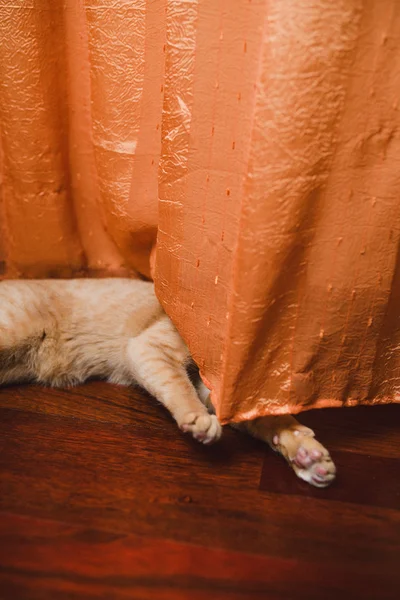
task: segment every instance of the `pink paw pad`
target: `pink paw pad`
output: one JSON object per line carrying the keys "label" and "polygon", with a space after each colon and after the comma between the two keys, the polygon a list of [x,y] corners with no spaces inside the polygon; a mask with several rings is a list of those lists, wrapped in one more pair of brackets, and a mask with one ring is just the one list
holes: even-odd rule
{"label": "pink paw pad", "polygon": [[296,456],[293,461],[298,467],[302,468],[306,468],[310,466],[315,462],[319,460],[322,456],[321,452],[317,450],[313,450],[309,453],[304,447],[300,447],[297,452]]}
{"label": "pink paw pad", "polygon": [[327,469],[321,466],[317,466],[319,467],[316,467],[316,474],[321,476],[325,476],[328,472]]}
{"label": "pink paw pad", "polygon": [[312,458],[316,459],[314,460],[319,460],[322,456],[322,452],[318,450],[312,450],[310,454]]}

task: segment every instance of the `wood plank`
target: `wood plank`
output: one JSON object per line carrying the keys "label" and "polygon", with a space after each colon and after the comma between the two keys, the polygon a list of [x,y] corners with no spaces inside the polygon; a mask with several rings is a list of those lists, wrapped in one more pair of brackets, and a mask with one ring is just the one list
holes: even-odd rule
{"label": "wood plank", "polygon": [[[37,385],[23,385],[0,388],[0,407],[43,414],[71,417],[78,419],[125,424],[129,425],[138,421],[162,432],[169,419],[167,412],[157,401],[139,388],[118,386],[99,381],[93,381],[86,384],[65,390],[47,388]],[[384,406],[362,407],[339,409],[323,409],[304,412],[297,416],[300,422],[313,428],[317,436],[329,449],[391,458],[398,454],[399,440],[400,404]],[[229,434],[230,428],[225,426],[225,435]]]}
{"label": "wood plank", "polygon": [[297,478],[287,478],[287,464],[282,460],[278,462],[269,452],[265,459],[259,489],[277,494],[296,495],[305,498],[317,498],[332,501],[350,502],[358,504],[391,508],[400,510],[400,459],[372,456],[368,456],[367,461],[365,455],[349,452],[334,451],[332,455],[338,470],[336,480],[329,488],[318,489]]}
{"label": "wood plank", "polygon": [[154,425],[165,418],[166,413],[161,407],[157,405],[157,401],[140,388],[118,386],[99,381],[92,381],[83,385],[66,389],[47,388],[39,385],[17,385],[0,388],[0,407],[44,414],[73,417],[79,419],[128,424],[135,420],[151,420]]}
{"label": "wood plank", "polygon": [[210,598],[217,599],[243,600],[247,598],[290,599],[337,599],[338,594],[343,593],[354,599],[395,599],[399,576],[375,565],[366,572],[361,564],[349,566],[342,563],[309,563],[303,559],[248,555],[244,553],[204,547],[161,539],[146,539],[133,535],[111,535],[106,532],[10,514],[1,514],[0,519],[0,580],[3,597],[27,600],[63,598],[127,598],[173,600],[187,599],[202,600]]}
{"label": "wood plank", "polygon": [[298,417],[301,422],[315,430],[318,439],[329,449],[390,458],[398,457],[400,444],[400,403],[382,406],[361,406],[352,408],[312,410],[301,413]]}
{"label": "wood plank", "polygon": [[[208,546],[288,558],[293,557],[311,560],[363,562],[366,569],[377,565],[397,569],[400,516],[399,511],[320,499],[260,492],[258,486],[262,463],[265,453],[263,445],[231,431],[221,445],[207,448],[176,432],[175,424],[166,422],[162,432],[153,430],[144,422],[136,421],[130,425],[102,423],[0,409],[0,509],[23,514],[63,521],[118,533],[128,533],[195,543]],[[294,475],[285,467],[284,479],[294,480]]]}

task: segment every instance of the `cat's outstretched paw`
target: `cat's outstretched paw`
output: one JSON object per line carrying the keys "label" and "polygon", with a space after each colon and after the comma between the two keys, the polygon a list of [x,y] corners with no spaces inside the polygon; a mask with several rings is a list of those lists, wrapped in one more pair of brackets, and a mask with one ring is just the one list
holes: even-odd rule
{"label": "cat's outstretched paw", "polygon": [[295,472],[298,477],[317,487],[327,487],[335,478],[336,472],[336,468],[328,452],[314,437],[313,431],[303,426],[299,426],[296,428],[283,431],[278,435],[274,436],[273,443],[277,450],[281,452]]}
{"label": "cat's outstretched paw", "polygon": [[210,444],[215,442],[220,439],[222,432],[221,426],[216,416],[201,412],[190,412],[185,414],[179,425],[182,431],[187,432],[191,432],[193,437],[204,444]]}

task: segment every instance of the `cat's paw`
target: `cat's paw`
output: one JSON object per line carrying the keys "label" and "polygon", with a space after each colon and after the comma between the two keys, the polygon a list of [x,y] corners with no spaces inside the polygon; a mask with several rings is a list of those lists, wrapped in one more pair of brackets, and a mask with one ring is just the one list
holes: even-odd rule
{"label": "cat's paw", "polygon": [[279,436],[275,436],[273,441],[278,450],[282,453],[295,472],[297,476],[314,486],[319,487],[327,487],[335,478],[336,472],[336,468],[328,452],[314,437],[314,433],[309,429],[300,425],[299,427],[281,432]]}
{"label": "cat's paw", "polygon": [[201,412],[189,412],[184,415],[179,425],[182,431],[191,433],[194,438],[204,444],[210,444],[219,440],[222,434],[222,428],[216,416]]}

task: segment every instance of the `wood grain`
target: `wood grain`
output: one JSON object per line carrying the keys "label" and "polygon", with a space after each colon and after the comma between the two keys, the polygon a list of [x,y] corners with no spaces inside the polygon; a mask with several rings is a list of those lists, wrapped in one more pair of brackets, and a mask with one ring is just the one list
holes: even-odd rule
{"label": "wood grain", "polygon": [[301,415],[300,419],[316,429],[340,465],[337,485],[327,490],[313,490],[296,479],[283,461],[260,443],[226,427],[221,444],[207,448],[180,433],[166,411],[144,392],[94,382],[68,391],[42,389],[37,386],[18,386],[0,390],[0,599],[155,598],[159,599],[248,598],[336,598],[339,592],[353,598],[396,598],[400,590],[399,573],[400,506],[398,500],[399,435],[397,426],[400,406],[323,411]]}
{"label": "wood grain", "polygon": [[251,597],[286,598],[296,589],[296,598],[308,599],[314,588],[325,589],[324,598],[337,598],[337,593],[346,589],[347,581],[356,578],[363,583],[364,598],[386,597],[386,593],[390,594],[394,578],[388,578],[388,569],[372,567],[366,575],[361,564],[351,567],[335,563],[309,563],[303,559],[250,555],[242,553],[175,542],[163,539],[147,539],[133,535],[120,535],[49,521],[4,514],[0,527],[1,565],[4,587],[14,594],[19,586],[19,593],[24,592],[24,598],[36,597],[39,590],[42,597],[52,598],[61,591],[75,597],[88,597],[145,598],[216,598],[243,599]]}
{"label": "wood grain", "polygon": [[280,494],[298,495],[307,498],[314,498],[325,499],[331,502],[337,501],[398,509],[400,508],[400,463],[399,459],[374,456],[368,456],[352,452],[345,452],[335,451],[333,456],[337,469],[337,477],[335,481],[329,488],[321,489],[314,488],[298,478],[287,478],[287,467],[283,460],[278,464],[275,457],[268,455],[265,460],[259,489]]}

